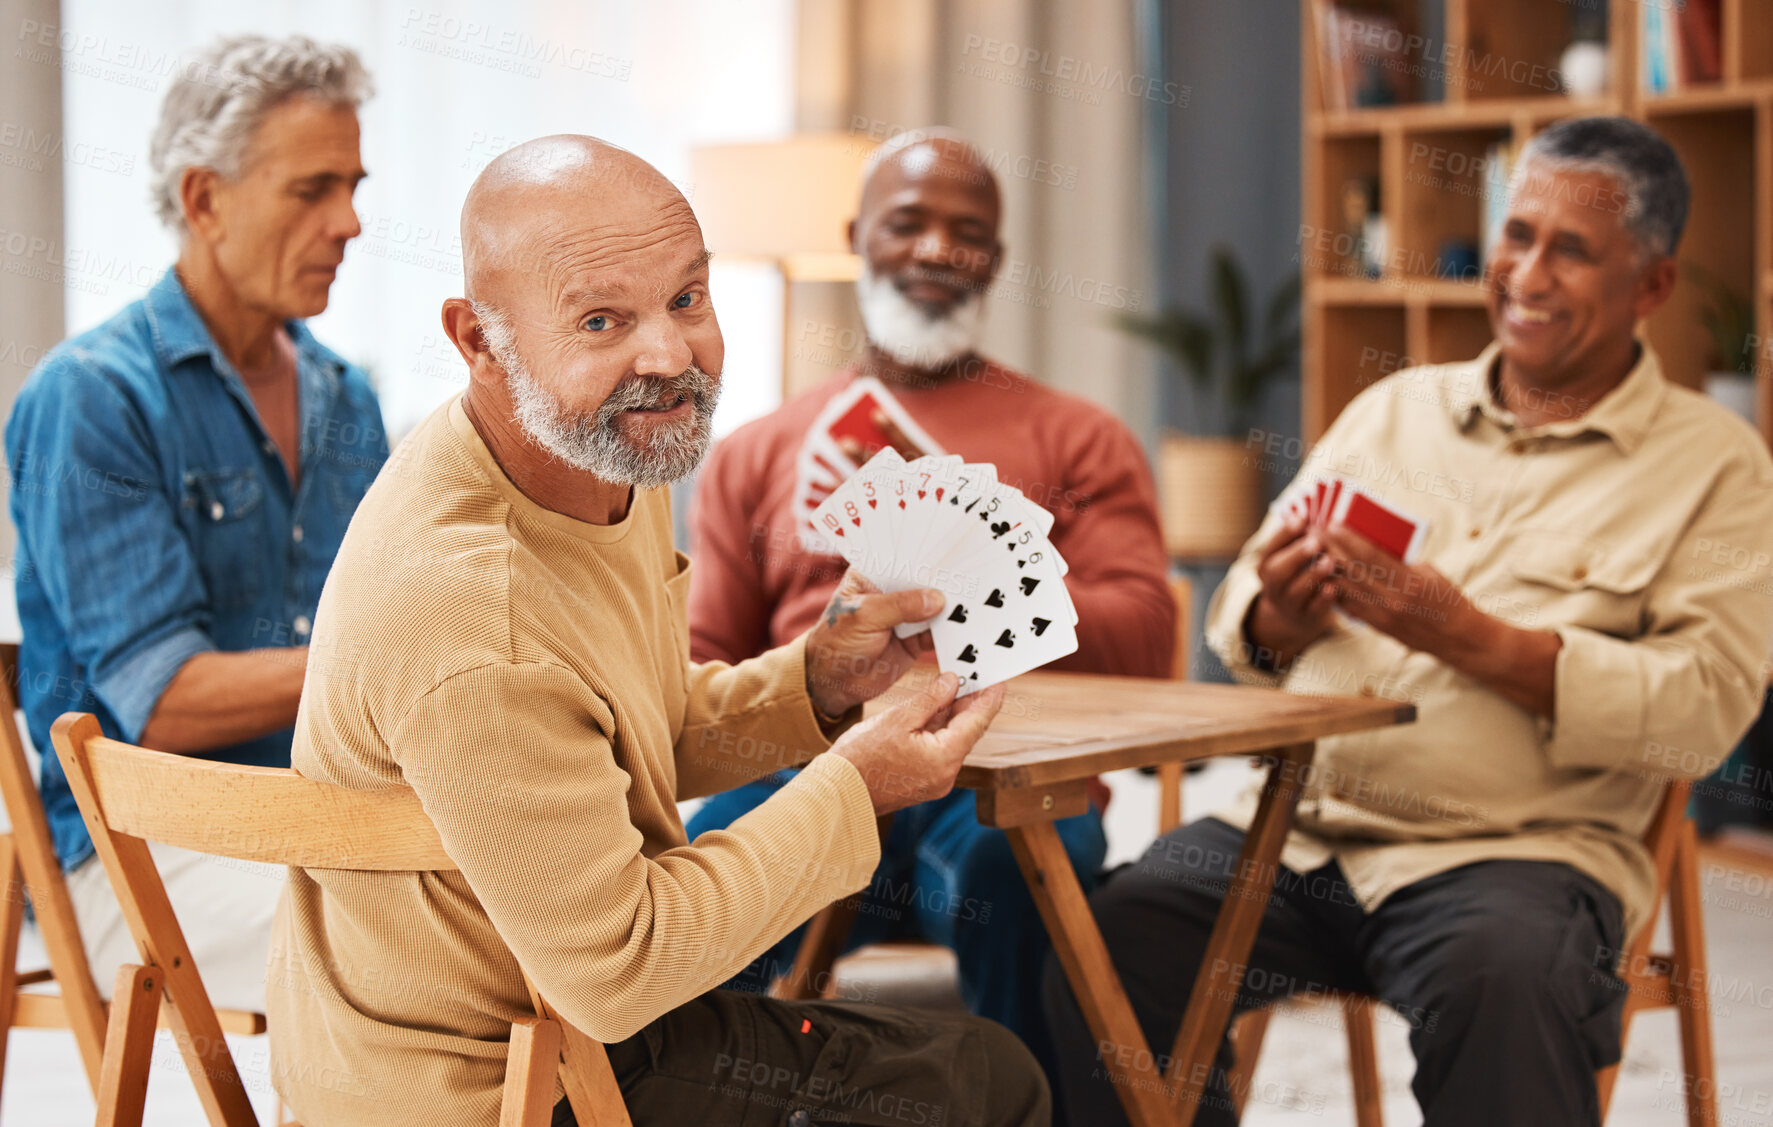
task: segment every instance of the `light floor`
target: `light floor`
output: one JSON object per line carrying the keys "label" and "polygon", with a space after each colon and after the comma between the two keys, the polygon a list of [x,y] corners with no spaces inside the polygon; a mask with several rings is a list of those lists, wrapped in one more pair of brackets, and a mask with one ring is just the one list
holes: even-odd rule
{"label": "light floor", "polygon": [[[1711,852],[1700,862],[1712,979],[1721,1127],[1773,1127],[1773,860],[1741,862],[1739,854]],[[1316,1008],[1284,1008],[1271,1024],[1245,1121],[1246,1125],[1352,1123],[1345,1045],[1337,1012]],[[17,1030],[11,1034],[0,1101],[0,1124],[39,1127],[87,1127],[94,1112],[71,1036],[60,1031]],[[1685,1123],[1679,1088],[1679,1050],[1673,1011],[1658,1011],[1635,1021],[1608,1127],[1657,1127]],[[1116,796],[1109,815],[1110,863],[1133,859],[1155,833],[1155,780],[1129,772],[1109,777]],[[146,1122],[153,1127],[188,1127],[204,1120],[171,1041],[163,1034],[155,1055]],[[1402,1021],[1381,1017],[1378,1028],[1387,1125],[1403,1127],[1422,1121],[1408,1087],[1413,1068]],[[1188,780],[1185,807],[1190,814],[1214,808],[1238,790],[1250,774],[1240,763],[1222,762]],[[230,1038],[243,1076],[267,1124],[273,1105],[266,1038]],[[889,974],[887,966],[864,962],[851,969],[857,975]],[[20,965],[41,965],[38,949],[25,950]]]}

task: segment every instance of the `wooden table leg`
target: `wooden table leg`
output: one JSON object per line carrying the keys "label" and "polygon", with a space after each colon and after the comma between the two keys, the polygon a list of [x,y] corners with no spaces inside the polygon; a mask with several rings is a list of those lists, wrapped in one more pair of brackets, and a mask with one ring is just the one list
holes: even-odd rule
{"label": "wooden table leg", "polygon": [[1020,867],[1084,1017],[1101,1048],[1100,1061],[1135,1127],[1156,1127],[1173,1121],[1173,1113],[1162,1090],[1163,1081],[1055,827],[1049,820],[1005,828]]}
{"label": "wooden table leg", "polygon": [[1246,836],[1228,892],[1211,934],[1171,1056],[1164,1082],[1175,1092],[1177,1127],[1190,1127],[1231,1015],[1234,1001],[1279,868],[1279,858],[1302,791],[1301,780],[1313,757],[1315,744],[1298,744],[1269,753],[1277,757],[1262,787],[1260,803]]}
{"label": "wooden table leg", "polygon": [[[864,890],[853,896],[834,902],[818,912],[808,922],[808,929],[798,949],[790,972],[772,983],[770,993],[773,998],[794,1001],[818,1000],[829,995],[834,985],[833,963],[843,951],[846,940],[868,892]],[[893,823],[893,814],[877,817],[877,830],[883,851]]]}

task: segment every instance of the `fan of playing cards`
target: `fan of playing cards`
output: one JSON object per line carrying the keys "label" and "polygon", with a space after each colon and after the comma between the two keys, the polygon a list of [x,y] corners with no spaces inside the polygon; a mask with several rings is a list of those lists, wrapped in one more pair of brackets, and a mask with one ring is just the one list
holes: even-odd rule
{"label": "fan of playing cards", "polygon": [[962,696],[1049,663],[1077,650],[1076,614],[1063,580],[1067,567],[1047,537],[1054,518],[1013,486],[998,483],[994,465],[963,462],[959,455],[925,456],[909,462],[887,447],[836,488],[814,511],[810,523],[827,547],[885,592],[934,586],[948,597],[943,612],[926,622],[899,626],[900,637],[930,629],[940,668],[960,675]]}
{"label": "fan of playing cards", "polygon": [[1293,494],[1286,506],[1286,512],[1300,515],[1310,527],[1347,527],[1390,555],[1407,563],[1417,562],[1426,530],[1426,522],[1402,511],[1375,496],[1366,489],[1343,477],[1333,475],[1313,481],[1308,488]]}

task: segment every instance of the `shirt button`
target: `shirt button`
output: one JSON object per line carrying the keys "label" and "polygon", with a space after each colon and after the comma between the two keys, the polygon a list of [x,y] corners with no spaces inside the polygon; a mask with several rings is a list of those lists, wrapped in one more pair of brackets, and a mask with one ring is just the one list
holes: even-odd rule
{"label": "shirt button", "polygon": [[1481,535],[1481,529],[1475,527],[1469,530],[1469,539],[1478,539]]}
{"label": "shirt button", "polygon": [[303,636],[307,635],[311,628],[311,622],[309,618],[305,616],[297,616],[292,623],[294,634]]}
{"label": "shirt button", "polygon": [[1371,698],[1375,695],[1374,689],[1369,685],[1362,684],[1359,689],[1359,696]]}
{"label": "shirt button", "polygon": [[210,513],[212,520],[219,521],[225,516],[225,508],[222,502],[217,501],[212,503],[210,509]]}
{"label": "shirt button", "polygon": [[295,543],[301,543],[304,538],[304,532],[301,524],[295,524],[292,529],[292,538]]}
{"label": "shirt button", "polygon": [[809,1114],[806,1110],[795,1110],[788,1118],[787,1122],[790,1127],[809,1127],[811,1121]]}
{"label": "shirt button", "polygon": [[1573,573],[1573,578],[1579,581],[1587,579],[1588,574],[1588,569],[1584,566],[1578,566]]}
{"label": "shirt button", "polygon": [[274,453],[275,449],[274,444],[268,440],[262,443],[261,448],[263,452],[268,455]]}

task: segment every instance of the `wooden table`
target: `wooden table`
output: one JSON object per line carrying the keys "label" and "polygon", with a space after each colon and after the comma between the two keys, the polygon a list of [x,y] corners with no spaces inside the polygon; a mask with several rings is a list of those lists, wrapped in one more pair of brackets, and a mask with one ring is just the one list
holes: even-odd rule
{"label": "wooden table", "polygon": [[[1249,687],[1109,676],[1033,673],[1011,682],[1004,709],[961,769],[956,785],[976,790],[979,821],[1007,830],[1012,847],[1078,1002],[1098,1042],[1123,1047],[1134,1068],[1103,1059],[1132,1122],[1139,1127],[1189,1127],[1232,1011],[1232,1003],[1279,867],[1279,856],[1301,793],[1302,780],[1319,738],[1413,721],[1415,707],[1381,699],[1308,697]],[[1226,897],[1209,941],[1167,1068],[1160,1074],[1053,823],[1087,810],[1087,780],[1110,770],[1254,753],[1272,761]],[[840,948],[862,898],[856,896],[816,916],[798,955],[789,996],[811,997]],[[902,699],[903,682],[889,699]]]}

